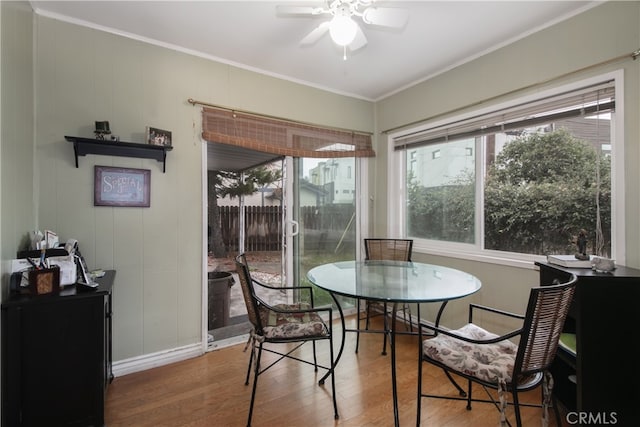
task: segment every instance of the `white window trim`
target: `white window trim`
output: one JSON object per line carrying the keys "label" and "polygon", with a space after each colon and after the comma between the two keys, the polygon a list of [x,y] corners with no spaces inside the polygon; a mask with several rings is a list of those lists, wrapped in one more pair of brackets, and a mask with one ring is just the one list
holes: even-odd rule
{"label": "white window trim", "polygon": [[[362,242],[364,237],[368,237],[369,223],[370,223],[369,214],[369,202],[370,198],[369,191],[369,176],[368,172],[369,166],[369,158],[363,157],[355,157],[355,197],[358,202],[356,204],[356,215],[355,219],[356,235],[356,242]],[[356,260],[364,259],[361,244],[356,244]]]}
{"label": "white window trim", "polygon": [[[625,239],[626,219],[625,215],[624,136],[624,70],[617,70],[608,73],[542,91],[448,118],[424,123],[418,126],[388,134],[387,145],[388,166],[387,209],[387,234],[397,236],[406,236],[406,183],[404,179],[406,175],[406,164],[403,151],[394,151],[394,139],[453,122],[467,119],[472,116],[477,116],[525,102],[532,102],[538,99],[577,89],[609,80],[615,80],[616,117],[611,124],[611,149],[612,157],[611,188],[614,201],[611,212],[612,257],[620,265],[626,265],[626,243]],[[533,269],[535,261],[546,261],[544,256],[488,250],[483,250],[479,244],[466,244],[419,239],[415,239],[413,247],[414,252]],[[480,233],[479,222],[483,219],[476,215],[476,231]],[[476,148],[477,160],[484,154]],[[483,243],[483,236],[477,236],[476,241]],[[478,188],[476,194],[482,194],[482,187]],[[480,187],[482,180],[475,180]]]}

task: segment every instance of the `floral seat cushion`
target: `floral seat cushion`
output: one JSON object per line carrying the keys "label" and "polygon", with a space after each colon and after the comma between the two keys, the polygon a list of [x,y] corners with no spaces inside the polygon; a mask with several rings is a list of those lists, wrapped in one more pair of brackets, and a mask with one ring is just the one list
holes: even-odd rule
{"label": "floral seat cushion", "polygon": [[299,312],[295,311],[312,309],[309,303],[297,303],[295,304],[279,304],[274,306],[275,309],[286,311],[286,312],[273,311],[263,306],[260,307],[260,315],[263,326],[263,332],[265,337],[274,339],[281,338],[289,338],[319,336],[326,336],[328,331],[322,319],[317,313]]}
{"label": "floral seat cushion", "polygon": [[[440,333],[436,337],[423,341],[423,348],[424,355],[453,369],[489,382],[510,382],[517,350],[517,345],[508,340],[501,341],[493,344],[476,344],[463,341]],[[451,333],[477,340],[485,340],[499,337],[483,329],[474,324],[470,323]]]}

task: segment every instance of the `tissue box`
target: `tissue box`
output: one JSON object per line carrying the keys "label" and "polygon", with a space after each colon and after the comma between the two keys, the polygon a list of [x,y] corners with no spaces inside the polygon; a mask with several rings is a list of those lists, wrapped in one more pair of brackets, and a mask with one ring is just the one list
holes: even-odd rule
{"label": "tissue box", "polygon": [[593,269],[598,272],[609,272],[615,270],[616,266],[615,265],[615,260],[601,257],[593,257],[592,261]]}

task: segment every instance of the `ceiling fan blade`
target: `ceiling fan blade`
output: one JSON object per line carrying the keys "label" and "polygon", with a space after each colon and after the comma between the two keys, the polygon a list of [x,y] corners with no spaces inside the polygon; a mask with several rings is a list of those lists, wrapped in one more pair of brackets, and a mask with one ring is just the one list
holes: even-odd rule
{"label": "ceiling fan blade", "polygon": [[300,45],[310,45],[316,43],[329,29],[330,23],[331,22],[327,21],[322,23],[301,40]]}
{"label": "ceiling fan blade", "polygon": [[363,47],[367,44],[367,40],[365,35],[360,26],[358,25],[355,38],[349,46],[349,50],[353,51],[357,50]]}
{"label": "ceiling fan blade", "polygon": [[320,7],[304,6],[293,6],[280,5],[276,6],[277,15],[318,15],[324,13],[330,12]]}
{"label": "ceiling fan blade", "polygon": [[385,8],[383,7],[379,8],[371,7],[364,10],[362,17],[364,22],[368,24],[384,26],[398,28],[402,28],[408,20],[409,15],[408,10],[399,8]]}

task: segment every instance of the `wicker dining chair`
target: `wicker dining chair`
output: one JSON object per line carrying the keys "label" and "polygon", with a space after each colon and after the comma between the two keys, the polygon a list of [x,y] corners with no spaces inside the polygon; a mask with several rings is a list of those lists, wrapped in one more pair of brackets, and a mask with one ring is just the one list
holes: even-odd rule
{"label": "wicker dining chair", "polygon": [[[309,287],[272,287],[264,284],[251,277],[245,255],[241,254],[236,257],[235,263],[249,318],[252,328],[247,346],[251,348],[245,384],[248,386],[253,366],[254,378],[248,416],[247,426],[251,425],[254,404],[259,376],[280,361],[287,358],[313,366],[315,372],[320,368],[330,372],[335,420],[339,418],[335,390],[335,366],[333,346],[332,311],[331,307],[313,308],[313,289]],[[257,295],[256,286],[271,290],[284,291],[309,292],[310,302],[270,305]],[[323,365],[317,362],[316,341],[327,341],[329,349],[329,362]],[[308,360],[296,351],[307,343],[311,343],[313,348],[313,360]],[[279,357],[264,368],[260,365],[263,351],[275,354]],[[276,344],[284,344],[286,348],[279,351],[274,348]],[[326,315],[328,320],[324,321],[321,315]],[[319,383],[323,386],[325,376]]]}
{"label": "wicker dining chair", "polygon": [[[413,240],[409,239],[375,238],[364,238],[365,254],[365,260],[371,260],[411,261]],[[386,354],[387,332],[390,327],[388,323],[390,315],[394,322],[397,311],[393,310],[389,311],[387,303],[366,301],[363,318],[361,314],[361,300],[357,299],[357,332],[355,353],[359,350],[360,326],[361,321],[365,321],[365,330],[369,330],[371,317],[378,313],[384,315],[384,333],[382,354]],[[404,323],[409,325],[413,332],[413,327],[410,308],[409,304],[404,304],[401,309]]]}
{"label": "wicker dining chair", "polygon": [[[552,399],[553,380],[548,370],[555,356],[561,332],[574,295],[577,278],[574,274],[567,283],[531,288],[526,314],[521,315],[476,304],[469,304],[469,323],[457,330],[446,330],[439,327],[427,327],[436,331],[436,337],[422,341],[422,326],[418,326],[421,345],[418,373],[418,384],[417,425],[420,426],[422,397],[467,400],[467,410],[471,410],[471,402],[493,403],[500,410],[500,425],[511,425],[506,418],[507,397],[505,393],[511,392],[517,427],[522,425],[518,392],[530,390],[542,385],[542,402],[539,406],[543,408],[542,414],[543,426],[548,424],[548,409]],[[432,364],[468,380],[467,397],[423,394],[423,362]],[[485,318],[489,316],[503,316],[523,321],[520,328],[499,336],[473,324],[473,310],[483,310]],[[473,399],[472,394],[472,383],[479,383],[485,390],[490,399]],[[553,402],[557,425],[561,425],[557,405]],[[489,393],[487,388],[498,391],[498,401]],[[509,340],[519,336],[518,345]]]}

